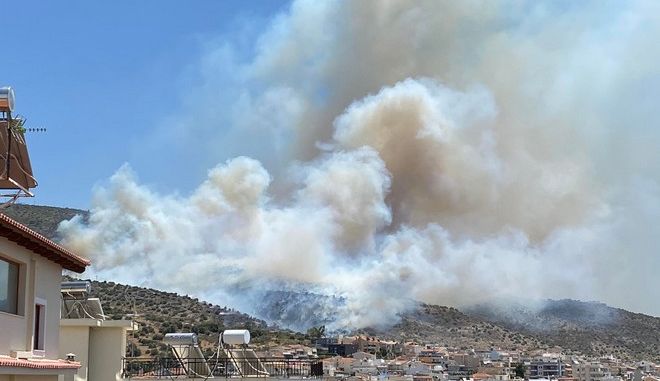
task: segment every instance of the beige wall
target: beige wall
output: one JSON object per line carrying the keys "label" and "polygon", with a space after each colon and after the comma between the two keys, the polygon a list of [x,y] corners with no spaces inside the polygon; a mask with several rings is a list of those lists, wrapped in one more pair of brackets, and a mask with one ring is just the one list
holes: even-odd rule
{"label": "beige wall", "polygon": [[25,350],[30,346],[26,343],[27,331],[28,327],[25,307],[28,301],[28,296],[26,291],[27,285],[32,283],[32,266],[31,261],[34,254],[19,246],[14,244],[5,238],[0,236],[0,256],[20,264],[19,287],[19,315],[16,315],[0,312],[0,338],[0,355],[8,355],[11,350]]}
{"label": "beige wall", "polygon": [[121,380],[122,358],[125,352],[127,331],[137,329],[137,325],[130,321],[116,320],[72,319],[62,319],[60,323],[60,357],[65,357],[68,352],[76,354],[76,360],[81,363],[81,367],[75,376],[74,381],[112,381]]}
{"label": "beige wall", "polygon": [[48,358],[57,358],[59,353],[59,327],[61,304],[61,293],[60,293],[62,277],[62,267],[56,263],[43,259],[39,256],[37,261],[36,282],[36,287],[35,296],[42,299],[47,300],[46,317],[46,327],[45,348],[46,352],[45,356]]}
{"label": "beige wall", "polygon": [[0,237],[0,256],[20,264],[19,316],[0,312],[0,355],[8,355],[11,350],[27,351],[32,349],[35,297],[46,300],[45,354],[46,358],[57,358],[59,349],[60,288],[62,267],[10,241],[4,237]]}
{"label": "beige wall", "polygon": [[58,381],[58,375],[0,375],[0,381]]}
{"label": "beige wall", "polygon": [[[41,374],[22,374],[10,375],[0,374],[0,381],[68,381],[73,379],[69,375],[65,375]],[[22,373],[28,373],[31,371],[27,369],[22,369]]]}
{"label": "beige wall", "polygon": [[126,347],[126,331],[122,328],[116,328],[105,327],[101,328],[92,328],[90,336],[90,361],[89,381],[112,381],[121,380],[121,360]]}
{"label": "beige wall", "polygon": [[81,362],[81,367],[74,377],[74,381],[83,381],[87,380],[88,374],[87,375],[88,363],[89,337],[90,327],[86,326],[62,326],[60,329],[60,347],[59,358],[66,358],[67,353],[74,353],[76,356],[76,361]]}

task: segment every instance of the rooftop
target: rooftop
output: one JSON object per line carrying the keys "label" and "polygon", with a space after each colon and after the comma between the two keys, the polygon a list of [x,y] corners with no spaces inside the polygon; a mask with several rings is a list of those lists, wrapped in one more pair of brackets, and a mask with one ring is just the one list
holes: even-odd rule
{"label": "rooftop", "polygon": [[59,360],[33,359],[19,359],[6,356],[0,356],[0,367],[14,367],[18,368],[41,369],[76,369],[80,368],[80,363],[75,361]]}
{"label": "rooftop", "polygon": [[91,262],[87,259],[77,255],[51,240],[0,212],[0,235],[19,245],[61,265],[65,269],[79,273],[82,273]]}

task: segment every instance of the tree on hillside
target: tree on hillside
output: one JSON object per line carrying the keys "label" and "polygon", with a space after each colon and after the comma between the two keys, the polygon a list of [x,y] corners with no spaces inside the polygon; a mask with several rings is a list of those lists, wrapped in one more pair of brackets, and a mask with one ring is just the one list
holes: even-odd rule
{"label": "tree on hillside", "polygon": [[517,378],[524,379],[525,377],[525,368],[523,364],[521,363],[519,363],[515,368],[515,377]]}
{"label": "tree on hillside", "polygon": [[387,359],[389,358],[389,354],[386,348],[382,347],[380,347],[376,353],[377,358],[383,359]]}
{"label": "tree on hillside", "polygon": [[312,339],[318,339],[324,337],[326,329],[324,325],[322,325],[317,327],[313,327],[307,330],[307,336]]}

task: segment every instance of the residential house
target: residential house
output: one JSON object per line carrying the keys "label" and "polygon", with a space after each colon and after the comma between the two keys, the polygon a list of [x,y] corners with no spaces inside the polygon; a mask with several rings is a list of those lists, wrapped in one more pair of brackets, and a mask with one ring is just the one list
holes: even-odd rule
{"label": "residential house", "polygon": [[3,214],[0,214],[0,381],[25,381],[37,379],[41,381],[57,380],[61,375],[63,379],[72,380],[80,365],[78,362],[61,359],[59,350],[60,332],[60,285],[63,268],[78,273],[83,272],[90,262]]}

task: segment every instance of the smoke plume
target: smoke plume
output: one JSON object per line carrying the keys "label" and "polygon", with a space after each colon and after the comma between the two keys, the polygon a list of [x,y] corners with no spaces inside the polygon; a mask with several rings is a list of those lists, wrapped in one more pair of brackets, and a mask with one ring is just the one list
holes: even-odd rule
{"label": "smoke plume", "polygon": [[[660,135],[654,101],[660,98],[659,8],[656,2],[600,2],[504,3],[425,1],[387,1],[333,2],[295,1],[263,30],[248,50],[253,53],[247,60],[231,38],[209,42],[197,66],[198,78],[189,86],[186,116],[174,116],[154,133],[154,147],[175,143],[166,139],[176,135],[175,158],[194,168],[219,161],[200,185],[186,193],[164,194],[140,183],[128,164],[95,191],[88,225],[76,218],[59,226],[67,246],[93,260],[89,275],[188,293],[257,313],[259,300],[273,290],[305,291],[326,295],[327,305],[316,307],[319,314],[327,313],[336,329],[388,324],[418,301],[446,305],[470,305],[496,299],[578,298],[599,301],[659,316],[657,272],[660,268],[657,239],[660,235]],[[186,162],[190,149],[205,159]],[[147,146],[146,153],[169,160]]]}

